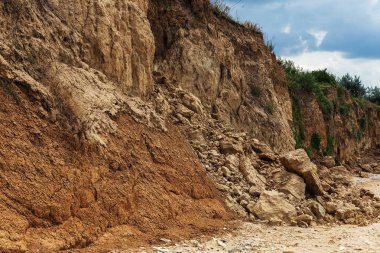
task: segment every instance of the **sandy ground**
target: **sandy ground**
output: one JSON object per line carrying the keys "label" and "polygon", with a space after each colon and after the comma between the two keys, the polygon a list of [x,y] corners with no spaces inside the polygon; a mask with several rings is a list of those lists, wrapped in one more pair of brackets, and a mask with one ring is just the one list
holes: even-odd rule
{"label": "sandy ground", "polygon": [[[330,252],[363,252],[367,253],[371,252],[376,253],[380,252],[380,223],[373,224],[368,226],[336,226],[332,227],[322,226],[318,226],[310,228],[288,227],[274,227],[261,224],[243,223],[238,230],[226,234],[216,238],[199,238],[196,240],[186,241],[175,245],[169,246],[172,243],[163,238],[163,245],[157,246],[149,249],[141,248],[136,252],[184,252],[227,252],[231,253],[244,252],[279,252],[284,253],[297,252],[321,252],[325,253]],[[354,181],[359,185],[372,191],[380,197],[380,176],[373,176],[369,179],[355,178]]]}

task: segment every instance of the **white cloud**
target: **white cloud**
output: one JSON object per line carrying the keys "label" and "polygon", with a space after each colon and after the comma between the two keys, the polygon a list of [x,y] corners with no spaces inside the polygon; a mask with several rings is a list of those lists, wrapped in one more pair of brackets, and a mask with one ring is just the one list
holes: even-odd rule
{"label": "white cloud", "polygon": [[299,38],[298,39],[296,44],[295,42],[293,45],[286,48],[283,48],[282,53],[282,55],[292,55],[292,52],[308,52],[309,50],[309,44],[307,40],[305,40],[301,35],[297,37]]}
{"label": "white cloud", "polygon": [[378,27],[379,27],[380,23],[380,18],[379,14],[380,8],[380,1],[378,0],[370,0],[370,5],[368,7],[367,14]]}
{"label": "white cloud", "polygon": [[293,61],[298,65],[303,68],[309,70],[323,69],[327,68],[331,72],[339,77],[340,77],[347,73],[351,75],[359,75],[364,85],[369,86],[380,86],[380,76],[379,72],[380,66],[380,59],[373,59],[357,58],[351,59],[345,57],[344,53],[337,51],[333,52],[325,51],[315,51],[313,52],[304,52],[298,55],[283,56],[283,58],[289,59]]}
{"label": "white cloud", "polygon": [[328,33],[327,31],[320,31],[312,29],[307,32],[315,38],[315,43],[316,47],[318,47],[319,48],[323,42],[325,38]]}
{"label": "white cloud", "polygon": [[309,49],[307,40],[303,39],[303,37],[301,36],[299,36],[299,40],[300,44],[297,47],[301,49],[303,53],[304,52],[307,52],[308,50]]}
{"label": "white cloud", "polygon": [[289,34],[291,31],[291,27],[289,24],[287,25],[286,26],[282,28],[281,32],[287,34]]}

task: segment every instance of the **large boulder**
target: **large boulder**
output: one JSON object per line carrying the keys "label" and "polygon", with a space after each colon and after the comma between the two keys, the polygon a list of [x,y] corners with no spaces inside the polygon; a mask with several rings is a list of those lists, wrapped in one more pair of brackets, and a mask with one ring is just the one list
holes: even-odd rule
{"label": "large boulder", "polygon": [[291,218],[295,217],[297,213],[295,207],[289,203],[285,197],[285,194],[274,191],[264,191],[260,196],[259,201],[255,204],[251,203],[247,206],[248,210],[254,214],[259,218],[263,220],[271,220],[275,219],[276,220],[280,219],[281,220],[285,220],[289,221]]}
{"label": "large boulder", "polygon": [[317,173],[317,166],[311,162],[307,154],[304,149],[297,149],[299,150],[292,151],[281,155],[280,159],[284,167],[290,172],[295,173],[300,176],[305,180],[306,186],[311,192],[317,195],[324,195],[325,193],[322,186],[321,182]]}
{"label": "large boulder", "polygon": [[291,173],[285,172],[288,173],[288,180],[280,187],[279,191],[284,193],[293,195],[295,198],[300,199],[304,199],[305,197],[306,183],[305,185],[304,179],[293,173]]}

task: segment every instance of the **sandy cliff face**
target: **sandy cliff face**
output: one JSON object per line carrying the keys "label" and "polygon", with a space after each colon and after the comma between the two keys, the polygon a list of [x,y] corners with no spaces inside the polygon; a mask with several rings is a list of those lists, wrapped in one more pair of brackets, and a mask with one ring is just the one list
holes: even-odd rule
{"label": "sandy cliff face", "polygon": [[[224,194],[230,207],[247,216],[253,213],[253,206],[265,188],[283,190],[283,179],[298,181],[303,197],[305,185],[301,179],[290,175],[281,164],[279,157],[266,143],[279,152],[293,149],[295,144],[292,131],[292,109],[285,77],[280,65],[264,44],[262,33],[254,28],[247,28],[214,15],[208,1],[202,0],[73,1],[53,0],[5,0],[0,2],[0,251],[10,252],[71,250],[91,247],[88,251],[122,249],[163,238],[180,239],[220,229],[231,216],[220,197]],[[333,123],[315,124],[315,120],[322,117],[315,100],[304,100],[307,133],[330,130],[339,145],[334,147],[339,154],[350,154],[352,142],[345,139],[348,126],[357,126],[359,117],[369,116],[361,144],[371,141],[370,147],[379,144],[379,110],[369,107],[363,111],[357,107],[347,120],[336,114]]]}
{"label": "sandy cliff face", "polygon": [[152,89],[153,82],[151,77],[154,48],[153,36],[146,18],[147,6],[147,1],[90,1],[46,1],[42,2],[36,1],[4,1],[4,9],[9,10],[10,14],[2,17],[3,28],[2,35],[2,40],[8,47],[6,53],[23,58],[23,63],[33,65],[32,60],[48,63],[57,61],[66,63],[70,65],[82,63],[93,69],[103,72],[110,80],[114,81],[127,91],[143,96],[148,94]]}
{"label": "sandy cliff face", "polygon": [[81,248],[97,244],[107,245],[110,236],[114,239],[108,246],[112,248],[116,247],[115,235],[120,239],[119,248],[135,246],[142,242],[164,237],[188,237],[200,231],[209,231],[222,226],[228,216],[216,191],[190,146],[172,123],[161,118],[141,99],[147,99],[153,90],[152,72],[155,44],[147,17],[148,1],[23,1],[13,0],[0,3],[0,221],[0,252],[51,251]]}
{"label": "sandy cliff face", "polygon": [[215,118],[220,119],[227,124],[247,131],[254,136],[268,143],[277,151],[290,150],[294,148],[294,142],[291,130],[292,119],[291,104],[284,75],[274,56],[269,52],[264,43],[262,33],[254,29],[248,29],[221,19],[216,19],[207,1],[172,1],[165,3],[158,1],[151,1],[151,7],[149,11],[149,18],[156,41],[157,50],[155,60],[155,68],[170,78],[178,81],[182,87],[199,97],[208,110]]}
{"label": "sandy cliff face", "polygon": [[[217,200],[215,190],[189,145],[181,140],[185,139],[172,124],[168,124],[168,133],[151,130],[133,120],[130,116],[123,114],[113,119],[119,128],[111,138],[108,148],[99,152],[96,147],[77,143],[71,131],[63,129],[61,125],[52,123],[41,115],[42,111],[39,103],[29,101],[25,93],[14,86],[11,96],[0,89],[0,144],[0,247],[0,252],[33,252],[40,250],[46,252],[69,249],[80,249],[91,245],[102,244],[103,248],[116,247],[117,240],[121,240],[119,248],[127,248],[156,237],[185,237],[201,229],[207,231],[223,225],[222,221],[226,214],[223,205]],[[106,245],[109,235],[112,234],[113,245]]]}
{"label": "sandy cliff face", "polygon": [[[154,40],[147,17],[148,1],[22,1],[2,1],[2,13],[0,20],[2,25],[1,40],[1,47],[2,65],[7,72],[8,77],[13,79],[17,78],[28,83],[33,82],[34,89],[44,93],[43,98],[53,105],[58,99],[72,113],[77,122],[72,122],[72,127],[85,133],[87,139],[105,143],[104,138],[99,136],[101,132],[105,133],[113,131],[112,123],[107,114],[113,115],[121,109],[125,100],[125,95],[135,95],[145,98],[150,94],[153,88],[152,74],[153,58],[155,48]],[[86,94],[86,96],[77,96],[77,94]]]}
{"label": "sandy cliff face", "polygon": [[[164,3],[159,1],[92,1],[88,2],[78,1],[16,1],[4,1],[2,21],[3,26],[1,54],[9,75],[34,84],[34,89],[44,93],[43,98],[50,98],[49,103],[54,104],[57,97],[64,98],[61,102],[75,119],[71,124],[73,130],[86,139],[106,145],[106,135],[114,131],[115,127],[109,116],[123,109],[127,99],[125,95],[135,95],[146,99],[153,90],[152,74],[153,66],[169,78],[177,80],[184,88],[199,97],[210,113],[227,124],[247,131],[254,136],[268,143],[277,151],[291,150],[294,146],[291,128],[292,121],[291,105],[283,72],[264,44],[262,34],[254,29],[248,29],[214,17],[208,1],[169,1]],[[85,96],[77,96],[73,94],[85,94]]]}
{"label": "sandy cliff face", "polygon": [[318,134],[321,138],[321,151],[326,152],[329,147],[333,153],[329,154],[336,157],[339,161],[344,162],[356,160],[361,153],[366,152],[371,149],[378,148],[380,143],[380,110],[377,106],[365,101],[360,101],[352,97],[347,91],[341,90],[340,91],[335,88],[329,88],[327,92],[327,98],[331,101],[332,107],[331,116],[326,117],[321,108],[315,95],[304,95],[300,94],[296,97],[299,101],[302,115],[302,121],[305,133],[305,140],[302,144],[306,147],[311,146],[311,139],[313,134]]}
{"label": "sandy cliff face", "polygon": [[63,41],[73,46],[64,49],[74,52],[75,57],[86,63],[92,68],[96,69],[104,73],[109,79],[114,81],[121,85],[125,90],[135,94],[144,96],[152,90],[152,82],[151,75],[152,59],[154,52],[154,42],[149,24],[146,18],[148,2],[143,0],[139,1],[126,1],[49,1],[49,4],[45,6],[53,15],[66,25],[62,30]]}

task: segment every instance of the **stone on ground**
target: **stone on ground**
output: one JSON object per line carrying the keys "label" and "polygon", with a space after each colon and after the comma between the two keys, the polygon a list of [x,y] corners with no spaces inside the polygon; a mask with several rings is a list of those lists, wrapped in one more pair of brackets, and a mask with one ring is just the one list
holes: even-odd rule
{"label": "stone on ground", "polygon": [[284,193],[293,195],[295,198],[300,199],[304,199],[305,197],[305,193],[306,185],[303,179],[297,175],[292,173],[287,173],[289,174],[289,178],[285,183],[279,190],[279,191]]}
{"label": "stone on ground", "polygon": [[297,149],[299,150],[292,151],[281,155],[280,159],[285,168],[289,171],[295,173],[300,176],[304,179],[307,187],[311,192],[317,195],[323,195],[325,194],[319,177],[317,173],[317,166],[311,162],[307,154],[304,149]]}
{"label": "stone on ground", "polygon": [[279,219],[284,220],[289,220],[296,215],[296,210],[294,206],[289,203],[285,197],[285,194],[280,193],[276,191],[265,191],[261,194],[257,203],[255,204],[250,203],[247,208],[254,214],[258,217],[263,220]]}

